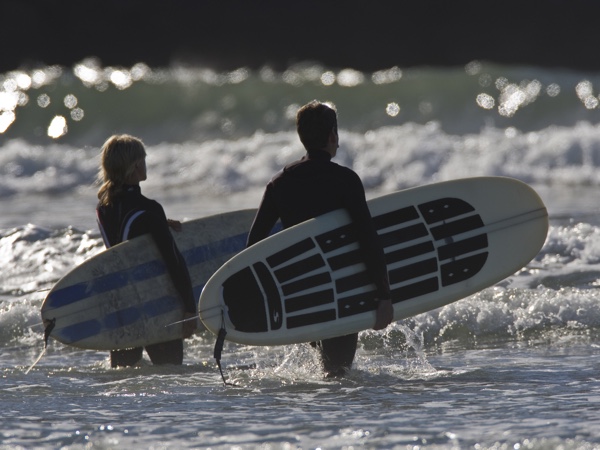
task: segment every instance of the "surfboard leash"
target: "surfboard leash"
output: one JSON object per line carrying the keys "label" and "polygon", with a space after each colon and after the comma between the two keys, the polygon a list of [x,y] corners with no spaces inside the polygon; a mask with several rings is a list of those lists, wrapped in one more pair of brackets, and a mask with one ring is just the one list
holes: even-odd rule
{"label": "surfboard leash", "polygon": [[56,322],[56,318],[48,319],[44,331],[44,347],[42,352],[39,356],[34,362],[27,370],[24,374],[28,374],[33,368],[41,359],[45,353],[47,349],[48,345],[48,341],[51,333],[55,326]]}
{"label": "surfboard leash", "polygon": [[52,318],[54,319],[49,319],[44,331],[44,348],[47,348],[48,344],[49,337],[55,326],[56,322],[56,318]]}
{"label": "surfboard leash", "polygon": [[225,338],[227,333],[224,324],[223,311],[222,314],[222,322],[221,327],[218,334],[214,349],[213,355],[215,359],[223,381],[224,385],[229,386],[237,386],[236,384],[226,381],[222,368],[221,363],[222,350],[223,350]]}

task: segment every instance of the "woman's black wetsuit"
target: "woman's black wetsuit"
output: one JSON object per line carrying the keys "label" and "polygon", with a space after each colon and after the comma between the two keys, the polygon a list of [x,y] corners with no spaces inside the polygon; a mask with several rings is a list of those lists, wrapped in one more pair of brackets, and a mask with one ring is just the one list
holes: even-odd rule
{"label": "woman's black wetsuit", "polygon": [[[186,312],[196,313],[196,308],[190,276],[185,262],[171,234],[164,210],[159,203],[142,195],[140,187],[136,185],[123,187],[122,194],[117,196],[111,205],[97,205],[98,224],[106,247],[110,247],[122,242],[144,234],[151,234],[159,249],[182,300]],[[145,346],[145,348],[153,364],[181,364],[183,360],[183,339],[178,339],[173,341]],[[111,367],[134,365],[141,359],[143,348],[139,348],[111,351]]]}

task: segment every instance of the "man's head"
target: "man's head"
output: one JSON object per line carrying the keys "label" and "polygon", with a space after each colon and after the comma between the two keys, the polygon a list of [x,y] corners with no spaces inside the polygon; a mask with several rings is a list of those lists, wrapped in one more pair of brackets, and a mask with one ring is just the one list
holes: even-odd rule
{"label": "man's head", "polygon": [[330,145],[333,133],[335,140],[335,148],[337,148],[337,114],[334,106],[314,100],[300,108],[296,117],[296,125],[298,134],[300,139],[307,151],[318,150],[325,150]]}

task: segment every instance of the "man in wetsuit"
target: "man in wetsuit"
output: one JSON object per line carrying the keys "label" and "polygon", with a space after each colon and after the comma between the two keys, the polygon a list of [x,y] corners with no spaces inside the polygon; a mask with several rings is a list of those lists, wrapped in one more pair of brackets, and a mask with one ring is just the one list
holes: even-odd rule
{"label": "man in wetsuit", "polygon": [[[163,207],[157,202],[142,195],[139,183],[146,179],[145,148],[139,139],[126,135],[117,135],[109,138],[103,147],[101,174],[104,182],[98,193],[99,202],[96,210],[100,230],[107,248],[127,240],[146,234],[151,234],[162,256],[176,288],[184,305],[184,318],[191,319],[196,316],[196,304],[187,266],[170,232],[170,227],[177,231],[181,230],[181,223],[167,219]],[[176,340],[150,345],[144,347],[153,364],[183,364],[183,339]],[[111,351],[111,367],[134,365],[141,360],[143,348],[136,348]],[[185,321],[183,328],[184,337],[190,337],[195,327],[195,320]]]}
{"label": "man in wetsuit", "polygon": [[[379,331],[391,323],[393,314],[389,285],[383,250],[374,227],[366,201],[364,188],[360,179],[354,171],[331,161],[339,148],[336,111],[329,105],[313,100],[298,111],[296,120],[297,132],[307,152],[303,158],[288,165],[274,176],[267,185],[260,205],[248,236],[247,247],[268,236],[276,222],[280,219],[284,229],[337,209],[345,208],[349,213],[356,228],[368,270],[377,288],[378,304],[374,329]],[[356,352],[358,333],[323,340],[313,344],[320,352],[323,367],[327,377],[342,377],[351,366]]]}

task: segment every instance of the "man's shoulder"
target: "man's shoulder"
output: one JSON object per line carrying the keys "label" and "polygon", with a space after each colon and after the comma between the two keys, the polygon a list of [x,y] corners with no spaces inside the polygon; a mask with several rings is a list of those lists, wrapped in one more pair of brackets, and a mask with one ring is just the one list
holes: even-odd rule
{"label": "man's shoulder", "polygon": [[334,162],[331,162],[332,166],[334,169],[339,175],[355,181],[357,180],[360,181],[360,177],[359,176],[352,168],[345,166],[339,164]]}

